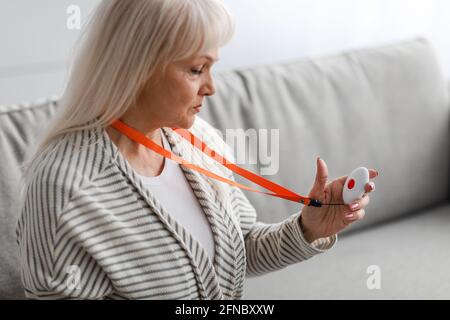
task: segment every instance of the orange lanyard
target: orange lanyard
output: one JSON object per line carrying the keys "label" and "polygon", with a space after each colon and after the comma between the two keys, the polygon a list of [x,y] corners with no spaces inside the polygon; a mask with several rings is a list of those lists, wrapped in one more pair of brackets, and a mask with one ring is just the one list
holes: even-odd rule
{"label": "orange lanyard", "polygon": [[166,158],[170,159],[183,166],[199,172],[209,177],[239,188],[247,190],[252,192],[264,194],[289,200],[295,202],[303,204],[307,206],[322,207],[321,201],[299,195],[296,193],[240,167],[232,163],[207,146],[204,142],[196,137],[188,130],[176,128],[174,131],[202,152],[230,170],[264,188],[272,192],[265,192],[257,190],[220,176],[196,165],[190,163],[167,150],[157,144],[138,131],[128,126],[120,120],[116,120],[111,126],[132,140],[150,149]]}

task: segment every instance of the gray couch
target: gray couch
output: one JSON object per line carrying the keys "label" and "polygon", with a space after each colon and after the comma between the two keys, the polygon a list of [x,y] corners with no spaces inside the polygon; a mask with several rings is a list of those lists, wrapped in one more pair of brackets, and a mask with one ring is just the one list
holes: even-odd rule
{"label": "gray couch", "polygon": [[[449,183],[450,115],[448,86],[431,45],[425,39],[415,39],[408,42],[345,53],[334,56],[223,72],[216,76],[217,94],[209,99],[202,116],[218,129],[255,129],[264,136],[262,129],[279,130],[279,170],[268,178],[306,195],[315,177],[315,157],[320,156],[327,162],[331,179],[347,174],[359,165],[379,169],[380,175],[376,180],[377,189],[366,212],[366,218],[340,235],[340,240],[334,249],[310,260],[271,274],[246,280],[245,299],[351,299],[450,298],[450,220]],[[31,104],[0,107],[1,192],[0,207],[0,234],[2,247],[0,251],[0,298],[22,298],[14,234],[17,211],[16,186],[20,175],[19,164],[28,145],[32,144],[57,107],[57,98]],[[297,204],[256,194],[247,195],[258,211],[259,220],[270,223],[281,221],[301,209]],[[255,165],[245,166],[258,173],[268,164],[260,161]],[[373,283],[381,285],[374,289]]]}

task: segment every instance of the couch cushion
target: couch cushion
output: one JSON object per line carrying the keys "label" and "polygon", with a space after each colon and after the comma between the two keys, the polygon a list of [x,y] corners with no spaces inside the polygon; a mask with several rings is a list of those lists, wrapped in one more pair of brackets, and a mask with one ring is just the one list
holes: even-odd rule
{"label": "couch cushion", "polygon": [[[450,203],[418,213],[411,212],[411,216],[404,219],[397,219],[389,224],[384,224],[361,232],[357,231],[341,237],[337,246],[330,251],[313,259],[261,277],[247,279],[244,287],[244,299],[410,299],[450,299],[450,252],[447,247],[450,242]],[[378,284],[374,280],[375,275],[380,275],[380,289],[371,286],[371,291],[367,285],[367,280],[371,285]],[[371,265],[376,267],[368,270]]]}
{"label": "couch cushion", "polygon": [[[303,194],[307,193],[315,174],[315,156],[319,155],[327,161],[330,171],[330,178],[346,174],[354,168],[361,165],[379,169],[381,174],[367,217],[358,227],[372,224],[440,201],[447,197],[448,177],[448,152],[449,148],[447,91],[432,49],[426,41],[419,40],[391,46],[359,51],[331,57],[225,72],[217,76],[218,95],[209,99],[202,116],[219,129],[280,129],[280,162],[278,174],[270,178]],[[0,239],[2,246],[0,253],[0,298],[23,297],[19,279],[15,230],[18,212],[17,185],[21,174],[19,167],[28,146],[34,142],[57,107],[55,97],[44,101],[5,107],[0,105],[0,147],[2,151],[0,210]],[[258,210],[260,221],[278,222],[299,209],[296,204],[255,194],[247,194]],[[263,165],[249,167],[257,172]]]}
{"label": "couch cushion", "polygon": [[[398,44],[351,52],[330,57],[297,61],[269,66],[260,66],[221,74],[216,78],[217,94],[209,99],[202,116],[223,132],[227,129],[278,129],[280,134],[279,147],[279,173],[268,178],[307,196],[315,176],[315,156],[321,156],[328,164],[330,180],[348,174],[355,168],[361,166],[378,169],[381,175],[376,180],[377,190],[372,196],[365,220],[351,227],[359,228],[444,201],[448,198],[449,156],[449,109],[447,83],[444,79],[432,48],[427,41],[420,39]],[[297,204],[248,192],[248,196],[257,209],[260,220],[267,222],[278,222],[300,209]],[[257,166],[247,166],[259,173],[265,166],[259,162]]]}
{"label": "couch cushion", "polygon": [[18,215],[18,185],[21,174],[20,165],[24,159],[25,152],[30,145],[35,142],[37,137],[42,131],[46,124],[54,113],[56,106],[56,98],[38,100],[34,103],[25,103],[17,105],[7,106],[0,106],[0,144],[1,156],[0,177],[0,217],[1,221],[0,226],[0,299],[13,298],[24,298],[23,288],[21,287],[20,276],[18,270],[18,261],[15,231]]}

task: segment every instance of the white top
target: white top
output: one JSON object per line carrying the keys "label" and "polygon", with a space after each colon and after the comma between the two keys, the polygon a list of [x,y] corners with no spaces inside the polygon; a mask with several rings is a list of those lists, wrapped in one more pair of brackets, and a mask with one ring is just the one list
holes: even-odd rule
{"label": "white top", "polygon": [[[214,252],[215,252],[213,235],[210,224],[191,187],[178,163],[172,160],[165,158],[164,167],[162,172],[159,176],[153,177],[148,177],[137,174],[143,181],[145,186],[152,192],[161,204],[165,207],[175,220],[177,220],[206,250],[210,258],[214,263]],[[164,133],[161,133],[165,150],[171,150],[170,145]]]}

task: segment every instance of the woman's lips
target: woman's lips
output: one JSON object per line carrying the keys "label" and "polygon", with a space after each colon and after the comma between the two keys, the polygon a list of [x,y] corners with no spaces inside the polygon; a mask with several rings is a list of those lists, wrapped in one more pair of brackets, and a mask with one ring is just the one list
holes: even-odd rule
{"label": "woman's lips", "polygon": [[194,106],[194,110],[197,110],[195,111],[200,112],[202,105],[200,105],[195,107]]}

